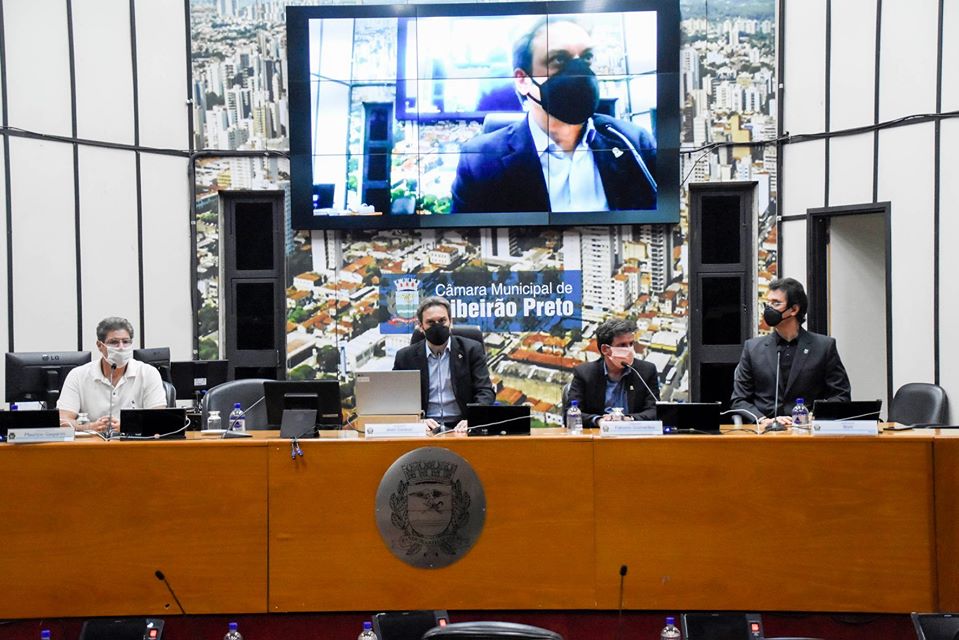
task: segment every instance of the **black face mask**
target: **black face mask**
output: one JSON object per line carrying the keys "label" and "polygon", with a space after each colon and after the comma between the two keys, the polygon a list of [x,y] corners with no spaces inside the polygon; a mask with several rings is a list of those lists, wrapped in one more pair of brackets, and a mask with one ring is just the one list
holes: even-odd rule
{"label": "black face mask", "polygon": [[763,310],[763,319],[767,325],[772,328],[781,323],[783,319],[783,312],[779,311],[766,303]]}
{"label": "black face mask", "polygon": [[599,89],[598,80],[587,62],[579,58],[574,58],[565,64],[560,71],[541,84],[530,78],[533,84],[540,88],[540,99],[527,95],[535,102],[541,105],[548,114],[568,124],[578,125],[584,123],[596,110],[599,104]]}
{"label": "black face mask", "polygon": [[428,342],[436,346],[444,346],[450,337],[450,330],[449,326],[440,324],[433,324],[424,331],[425,336]]}

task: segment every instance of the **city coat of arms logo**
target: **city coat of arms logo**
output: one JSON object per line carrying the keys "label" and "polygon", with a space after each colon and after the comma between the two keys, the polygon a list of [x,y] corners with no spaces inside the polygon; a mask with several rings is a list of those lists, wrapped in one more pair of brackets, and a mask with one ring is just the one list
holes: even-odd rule
{"label": "city coat of arms logo", "polygon": [[448,566],[463,557],[473,546],[481,533],[485,519],[485,495],[477,476],[464,458],[444,448],[424,447],[407,453],[394,462],[382,479],[376,497],[376,517],[381,536],[393,554],[410,565],[422,568],[438,568]]}
{"label": "city coat of arms logo", "polygon": [[387,307],[391,315],[403,321],[412,321],[415,317],[420,302],[419,283],[415,276],[400,278],[393,281],[393,290],[387,294]]}

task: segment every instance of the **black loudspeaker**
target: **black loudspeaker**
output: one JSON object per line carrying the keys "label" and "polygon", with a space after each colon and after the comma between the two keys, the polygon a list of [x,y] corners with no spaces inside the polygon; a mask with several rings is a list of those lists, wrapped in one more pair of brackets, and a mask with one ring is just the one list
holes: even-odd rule
{"label": "black loudspeaker", "polygon": [[393,134],[393,103],[367,102],[364,104],[365,116],[361,198],[364,204],[373,206],[376,211],[383,214],[390,214],[392,209],[391,194],[391,158]]}

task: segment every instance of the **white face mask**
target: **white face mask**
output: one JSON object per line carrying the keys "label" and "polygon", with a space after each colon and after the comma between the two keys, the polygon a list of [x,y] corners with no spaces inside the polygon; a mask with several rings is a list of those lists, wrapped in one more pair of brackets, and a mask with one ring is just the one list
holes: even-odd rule
{"label": "white face mask", "polygon": [[631,365],[633,361],[635,353],[633,347],[610,347],[610,357],[617,363],[623,366]]}
{"label": "white face mask", "polygon": [[124,366],[132,359],[133,353],[133,349],[132,347],[124,349],[116,347],[107,346],[107,361],[115,365],[119,368]]}

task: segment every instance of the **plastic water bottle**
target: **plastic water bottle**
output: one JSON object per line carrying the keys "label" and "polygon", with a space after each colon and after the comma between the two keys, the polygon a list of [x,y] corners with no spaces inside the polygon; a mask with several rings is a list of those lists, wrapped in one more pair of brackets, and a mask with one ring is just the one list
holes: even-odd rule
{"label": "plastic water bottle", "polygon": [[91,421],[88,414],[84,412],[80,412],[76,420],[76,430],[87,430]]}
{"label": "plastic water bottle", "polygon": [[229,427],[231,431],[239,431],[241,432],[246,431],[246,415],[242,408],[240,403],[235,403],[234,407],[229,416]]}
{"label": "plastic water bottle", "polygon": [[40,639],[43,640],[51,640],[51,631],[47,629],[43,629],[40,633]]}
{"label": "plastic water bottle", "polygon": [[624,409],[620,407],[612,407],[610,413],[610,421],[623,421],[625,418]]}
{"label": "plastic water bottle", "polygon": [[208,414],[206,428],[208,430],[222,430],[222,419],[218,410],[211,410]]}
{"label": "plastic water bottle", "polygon": [[671,616],[666,618],[666,624],[662,631],[661,630],[660,640],[680,640],[681,636],[681,632],[675,625],[675,618]]}
{"label": "plastic water bottle", "polygon": [[242,636],[238,630],[238,626],[236,622],[230,622],[228,626],[228,632],[224,635],[224,640],[243,640]]}
{"label": "plastic water bottle", "polygon": [[581,433],[583,429],[582,413],[579,407],[579,400],[572,400],[566,414],[566,426],[569,432],[576,434]]}
{"label": "plastic water bottle", "polygon": [[359,635],[357,640],[377,640],[377,636],[372,629],[372,624],[368,621],[364,621],[363,625],[363,629]]}
{"label": "plastic water bottle", "polygon": [[793,409],[792,410],[792,418],[794,426],[808,426],[809,422],[809,411],[805,404],[803,398],[797,398]]}

